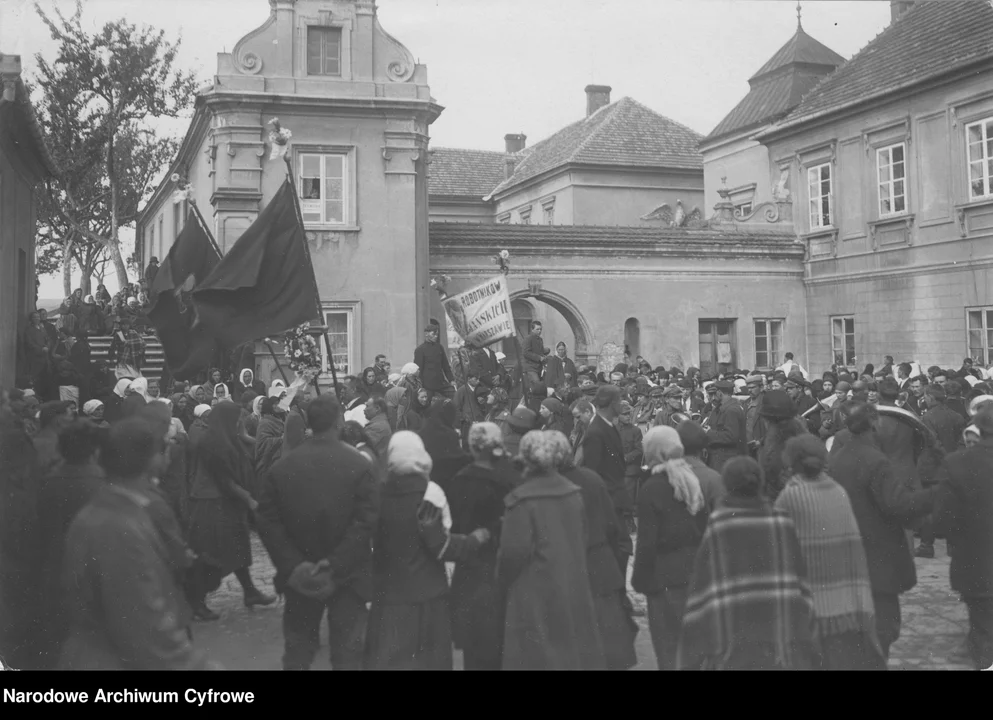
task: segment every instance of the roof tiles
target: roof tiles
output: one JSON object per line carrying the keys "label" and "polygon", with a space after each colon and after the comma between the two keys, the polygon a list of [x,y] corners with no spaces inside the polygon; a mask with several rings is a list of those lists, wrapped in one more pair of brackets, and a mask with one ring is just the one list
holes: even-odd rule
{"label": "roof tiles", "polygon": [[505,153],[488,151],[446,148],[432,148],[431,162],[429,166],[429,193],[433,195],[481,199],[486,196],[505,179]]}

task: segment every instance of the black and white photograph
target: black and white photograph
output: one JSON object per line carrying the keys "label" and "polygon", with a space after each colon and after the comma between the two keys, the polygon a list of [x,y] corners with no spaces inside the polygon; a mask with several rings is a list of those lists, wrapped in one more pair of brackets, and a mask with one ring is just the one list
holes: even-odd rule
{"label": "black and white photograph", "polygon": [[[104,670],[613,670],[993,671],[993,0],[0,0],[0,670]],[[122,680],[71,689],[16,673],[0,704],[253,704],[279,698],[267,682]]]}

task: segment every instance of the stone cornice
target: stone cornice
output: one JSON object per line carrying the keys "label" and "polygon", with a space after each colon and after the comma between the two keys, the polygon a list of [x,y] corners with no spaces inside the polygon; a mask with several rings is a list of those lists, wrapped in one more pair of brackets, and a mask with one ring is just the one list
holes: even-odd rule
{"label": "stone cornice", "polygon": [[315,110],[314,114],[324,115],[332,109],[338,116],[365,117],[409,117],[413,114],[429,124],[439,117],[444,107],[431,100],[372,97],[334,97],[295,95],[283,95],[274,93],[242,91],[229,92],[214,90],[203,95],[204,103],[216,111],[226,106],[243,109],[246,105],[272,108],[277,105],[288,112],[306,115],[309,109]]}

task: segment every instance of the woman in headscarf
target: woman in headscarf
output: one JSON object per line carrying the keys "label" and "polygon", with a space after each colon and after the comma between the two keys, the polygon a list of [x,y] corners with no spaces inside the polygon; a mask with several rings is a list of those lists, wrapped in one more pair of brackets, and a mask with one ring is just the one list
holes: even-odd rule
{"label": "woman in headscarf", "polygon": [[270,468],[281,456],[285,426],[278,400],[272,397],[264,398],[260,406],[261,416],[255,438],[255,449],[254,456],[256,473],[259,478],[263,478]]}
{"label": "woman in headscarf", "polygon": [[[419,377],[420,368],[414,363],[406,363],[401,370],[401,378],[397,387],[407,390],[401,398],[397,410],[396,430],[409,430],[415,432],[419,430],[422,422],[421,413],[422,409],[418,399],[418,395],[421,388]],[[407,415],[412,412],[417,416],[408,418]]]}
{"label": "woman in headscarf", "polygon": [[496,424],[501,427],[501,432],[506,434],[507,430],[507,420],[510,418],[511,412],[509,408],[509,396],[507,392],[504,388],[493,388],[487,397],[486,402],[487,411],[484,421]]}
{"label": "woman in headscarf", "polygon": [[117,381],[112,393],[107,399],[105,403],[105,419],[112,424],[123,417],[123,405],[128,389],[133,381],[126,379],[121,379]]}
{"label": "woman in headscarf", "polygon": [[639,495],[637,509],[638,540],[633,568],[632,585],[636,592],[644,594],[647,600],[649,627],[659,670],[674,670],[679,636],[688,585],[693,568],[694,560],[706,529],[708,514],[700,481],[684,456],[684,449],[678,431],[668,426],[658,426],[651,429],[644,438],[644,463],[652,475],[644,482]]}
{"label": "woman in headscarf", "polygon": [[561,432],[568,438],[572,430],[571,414],[568,407],[563,404],[557,397],[548,397],[541,401],[539,409],[542,422],[542,430]]}
{"label": "woman in headscarf", "polygon": [[213,398],[219,402],[225,401],[229,401],[233,402],[233,400],[226,384],[219,383],[214,386],[214,391]]}
{"label": "woman in headscarf", "polygon": [[429,409],[425,422],[419,433],[426,449],[432,460],[431,480],[441,487],[446,494],[450,491],[452,478],[471,461],[471,457],[463,450],[459,436],[454,427],[457,413],[454,403],[449,400],[438,398]]}
{"label": "woman in headscarf", "polygon": [[201,404],[196,406],[193,410],[194,420],[188,431],[191,445],[196,445],[200,438],[206,435],[211,407],[205,404]]}
{"label": "woman in headscarf", "polygon": [[124,419],[134,415],[150,401],[148,394],[148,380],[142,376],[133,380],[128,387],[126,396],[122,404],[121,415]]}
{"label": "woman in headscarf", "polygon": [[726,463],[721,474],[727,493],[721,505],[712,512],[690,577],[677,658],[677,669],[738,670],[811,670],[813,663],[813,608],[810,590],[804,578],[802,550],[792,520],[784,511],[773,509],[763,494],[762,470],[752,458],[736,457]]}
{"label": "woman in headscarf", "polygon": [[172,403],[172,411],[173,417],[178,419],[182,424],[184,430],[188,432],[193,420],[191,401],[190,397],[185,393],[176,392],[170,396]]}
{"label": "woman in headscarf", "polygon": [[219,617],[206,606],[206,595],[217,588],[224,577],[234,572],[242,588],[246,607],[272,604],[276,598],[264,594],[255,587],[249,571],[252,561],[248,516],[257,508],[257,502],[246,489],[254,483],[254,468],[238,437],[237,430],[240,408],[235,403],[221,403],[211,411],[206,434],[196,442],[193,448],[192,488],[190,495],[189,544],[198,557],[191,581],[190,598],[196,618],[207,620]]}
{"label": "woman in headscarf", "polygon": [[487,529],[477,529],[468,535],[451,534],[452,523],[444,492],[428,479],[433,464],[418,435],[401,430],[391,437],[387,459],[388,476],[382,488],[379,523],[373,543],[373,573],[374,593],[367,631],[365,668],[373,670],[452,670],[451,618],[448,599],[449,587],[444,562],[469,559],[490,538]]}
{"label": "woman in headscarf", "polygon": [[861,534],[848,497],[844,489],[825,473],[827,453],[822,443],[810,434],[791,438],[786,445],[784,461],[793,474],[775,504],[776,508],[785,511],[794,522],[805,565],[805,576],[813,597],[815,638],[818,644],[820,670],[885,670],[886,664],[876,634],[869,572]]}
{"label": "woman in headscarf", "polygon": [[234,402],[242,402],[242,397],[244,393],[250,390],[254,391],[256,396],[264,396],[268,393],[265,384],[261,381],[255,379],[254,372],[249,368],[243,368],[238,375],[238,382],[233,384]]}
{"label": "woman in headscarf", "polygon": [[208,400],[208,394],[203,385],[194,385],[186,392],[193,402],[193,406],[203,404],[207,404]]}
{"label": "woman in headscarf", "polygon": [[483,422],[470,427],[468,442],[474,462],[458,472],[451,484],[450,503],[453,533],[469,533],[476,528],[485,528],[491,533],[491,543],[483,547],[475,557],[456,564],[451,585],[454,645],[463,651],[464,669],[469,670],[500,670],[504,612],[496,581],[496,556],[505,497],[520,480],[507,458],[500,429],[496,424]]}
{"label": "woman in headscarf", "polygon": [[[206,393],[211,396],[217,397],[216,386],[223,383],[222,374],[218,368],[211,368],[208,372],[207,377],[207,381],[203,386]],[[230,391],[226,394],[230,397]]]}
{"label": "woman in headscarf", "polygon": [[626,599],[626,582],[617,561],[619,549],[619,526],[616,512],[605,483],[595,471],[575,465],[572,448],[566,436],[559,431],[549,431],[549,435],[555,444],[558,459],[558,473],[581,489],[587,527],[586,558],[590,587],[596,612],[597,624],[603,645],[607,670],[626,670],[636,666],[637,660],[634,644],[638,628],[629,611]]}
{"label": "woman in headscarf", "polygon": [[374,368],[370,367],[363,370],[360,385],[361,389],[364,394],[366,399],[373,397],[383,397],[387,389],[376,379],[376,373]]}
{"label": "woman in headscarf", "polygon": [[90,400],[83,404],[83,415],[97,426],[104,429],[109,428],[109,423],[104,419],[105,413],[105,404],[98,400]]}
{"label": "woman in headscarf", "polygon": [[391,431],[395,432],[397,430],[398,414],[400,406],[407,392],[407,388],[396,386],[387,390],[385,394],[385,398],[387,410],[387,419],[390,425]]}
{"label": "woman in headscarf", "polygon": [[506,604],[502,670],[582,670],[605,669],[606,665],[588,573],[587,560],[586,514],[580,489],[557,472],[561,449],[548,432],[530,431],[520,442],[520,456],[525,467],[524,482],[506,497],[497,562],[497,576]]}
{"label": "woman in headscarf", "polygon": [[252,400],[251,405],[251,415],[245,419],[245,430],[252,438],[256,438],[259,424],[261,420],[261,408],[262,404],[266,399],[264,395],[260,395]]}
{"label": "woman in headscarf", "polygon": [[[398,410],[398,429],[419,432],[426,421],[431,404],[429,391],[424,388],[420,388],[411,395],[409,388]],[[403,406],[409,402],[408,407]]]}

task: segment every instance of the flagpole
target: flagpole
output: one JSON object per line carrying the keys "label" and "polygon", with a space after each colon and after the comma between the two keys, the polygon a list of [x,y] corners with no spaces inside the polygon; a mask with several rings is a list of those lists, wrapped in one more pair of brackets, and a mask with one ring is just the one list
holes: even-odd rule
{"label": "flagpole", "polygon": [[281,366],[275,353],[270,342],[263,343],[266,345],[273,360],[276,365],[276,367],[283,379],[286,386],[289,388],[290,382],[285,372]]}
{"label": "flagpole", "polygon": [[190,202],[190,206],[193,210],[198,222],[219,258],[223,257],[223,254],[212,233],[207,226],[205,221],[201,214],[195,201],[191,199]]}
{"label": "flagpole", "polygon": [[[305,233],[298,193],[293,175],[291,160],[288,153],[283,157],[287,171],[287,179],[291,187],[297,219],[301,229],[302,240],[305,252],[311,267],[317,306],[318,317],[320,317],[323,330],[323,335],[328,356],[328,362],[331,369],[334,396],[338,399],[338,387],[334,356],[328,333],[323,311],[323,305],[321,301],[318,282],[314,270],[308,242]],[[315,387],[320,395],[318,380],[315,376],[314,382]]]}

